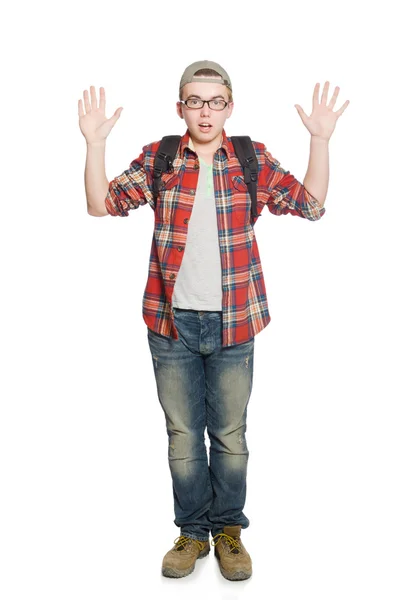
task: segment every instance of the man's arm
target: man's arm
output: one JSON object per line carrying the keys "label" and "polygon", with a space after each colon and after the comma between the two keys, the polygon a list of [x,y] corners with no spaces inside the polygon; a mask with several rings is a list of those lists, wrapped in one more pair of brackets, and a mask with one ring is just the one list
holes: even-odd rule
{"label": "man's arm", "polygon": [[294,104],[305,126],[311,135],[309,165],[303,184],[310,194],[317,199],[322,208],[324,204],[328,188],[329,178],[329,140],[335,128],[337,120],[344,112],[350,101],[347,99],[340,109],[334,112],[333,110],[340,90],[339,86],[336,86],[333,94],[328,104],[329,81],[326,81],[323,90],[320,101],[319,96],[320,83],[316,83],[313,93],[312,113],[309,117],[299,104]]}
{"label": "man's arm", "polygon": [[312,135],[310,142],[310,152],[308,168],[304,179],[303,184],[310,194],[317,199],[321,207],[324,205],[327,193],[329,181],[329,140],[321,138]]}
{"label": "man's arm", "polygon": [[92,216],[105,216],[109,214],[105,207],[105,199],[108,193],[109,183],[106,177],[105,168],[105,151],[106,141],[95,143],[87,143],[87,153],[85,171],[85,186],[87,202],[87,212]]}
{"label": "man's arm", "polygon": [[320,203],[293,174],[283,168],[280,163],[267,149],[263,144],[260,145],[259,160],[263,165],[259,174],[259,187],[263,187],[268,196],[265,202],[270,212],[276,215],[284,215],[289,214],[312,220],[319,220],[327,210]]}
{"label": "man's arm", "polygon": [[105,208],[110,216],[128,216],[130,210],[134,210],[148,203],[152,205],[152,189],[149,180],[150,179],[145,167],[145,155],[147,151],[151,154],[150,145],[149,145],[143,148],[141,153],[138,158],[134,159],[126,170],[120,175],[111,180],[108,185],[108,190],[105,199]]}

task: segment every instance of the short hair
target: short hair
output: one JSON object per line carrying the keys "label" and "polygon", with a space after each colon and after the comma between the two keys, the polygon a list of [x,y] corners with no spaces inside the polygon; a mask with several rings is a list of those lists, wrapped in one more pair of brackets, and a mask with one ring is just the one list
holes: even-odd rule
{"label": "short hair", "polygon": [[[206,68],[198,70],[194,74],[194,76],[212,77],[216,77],[221,78],[221,76],[215,70],[207,68]],[[227,85],[228,96],[228,100],[229,102],[233,102],[233,98],[232,91]],[[179,100],[182,100],[184,86],[180,89],[179,96]]]}

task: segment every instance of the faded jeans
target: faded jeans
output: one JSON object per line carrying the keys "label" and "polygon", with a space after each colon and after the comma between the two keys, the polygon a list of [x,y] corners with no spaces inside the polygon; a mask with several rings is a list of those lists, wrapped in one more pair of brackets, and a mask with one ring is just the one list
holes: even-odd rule
{"label": "faded jeans", "polygon": [[[251,392],[253,376],[254,338],[244,343],[222,348],[222,312],[198,311],[172,307],[179,336],[178,340],[166,337],[154,332],[148,328],[147,333],[156,381],[158,397],[164,412],[168,437],[168,461],[172,479],[175,517],[174,524],[180,528],[180,535],[205,541],[223,531],[225,525],[241,525],[243,529],[249,527],[249,521],[243,512],[246,496],[247,465],[249,453],[245,439],[247,407]],[[209,461],[204,437],[205,427],[210,441]]]}

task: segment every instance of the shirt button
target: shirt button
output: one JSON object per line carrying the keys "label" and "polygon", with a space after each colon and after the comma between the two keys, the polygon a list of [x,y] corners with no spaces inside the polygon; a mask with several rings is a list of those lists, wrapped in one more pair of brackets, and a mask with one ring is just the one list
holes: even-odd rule
{"label": "shirt button", "polygon": [[175,279],[175,274],[173,273],[171,274],[170,275],[170,279]]}
{"label": "shirt button", "polygon": [[187,218],[185,218],[183,222],[186,224],[188,223],[189,219]]}
{"label": "shirt button", "polygon": [[189,193],[192,195],[196,194],[195,193],[195,190],[193,189],[191,189]]}

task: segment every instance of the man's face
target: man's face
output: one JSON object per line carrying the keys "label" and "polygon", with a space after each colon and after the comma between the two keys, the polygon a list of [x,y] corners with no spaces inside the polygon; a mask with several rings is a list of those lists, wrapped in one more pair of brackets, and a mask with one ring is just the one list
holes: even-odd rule
{"label": "man's face", "polygon": [[[224,126],[225,121],[232,113],[234,103],[230,103],[224,110],[218,111],[209,108],[207,103],[200,109],[189,108],[184,105],[177,102],[177,112],[180,117],[184,118],[192,138],[196,139],[202,143],[210,142],[219,136]],[[216,98],[222,99],[228,102],[228,91],[226,86],[220,83],[198,82],[187,83],[183,88],[182,100],[186,100],[190,97],[195,97],[204,100],[208,100]],[[209,123],[211,126],[207,128],[200,128],[201,123]]]}

